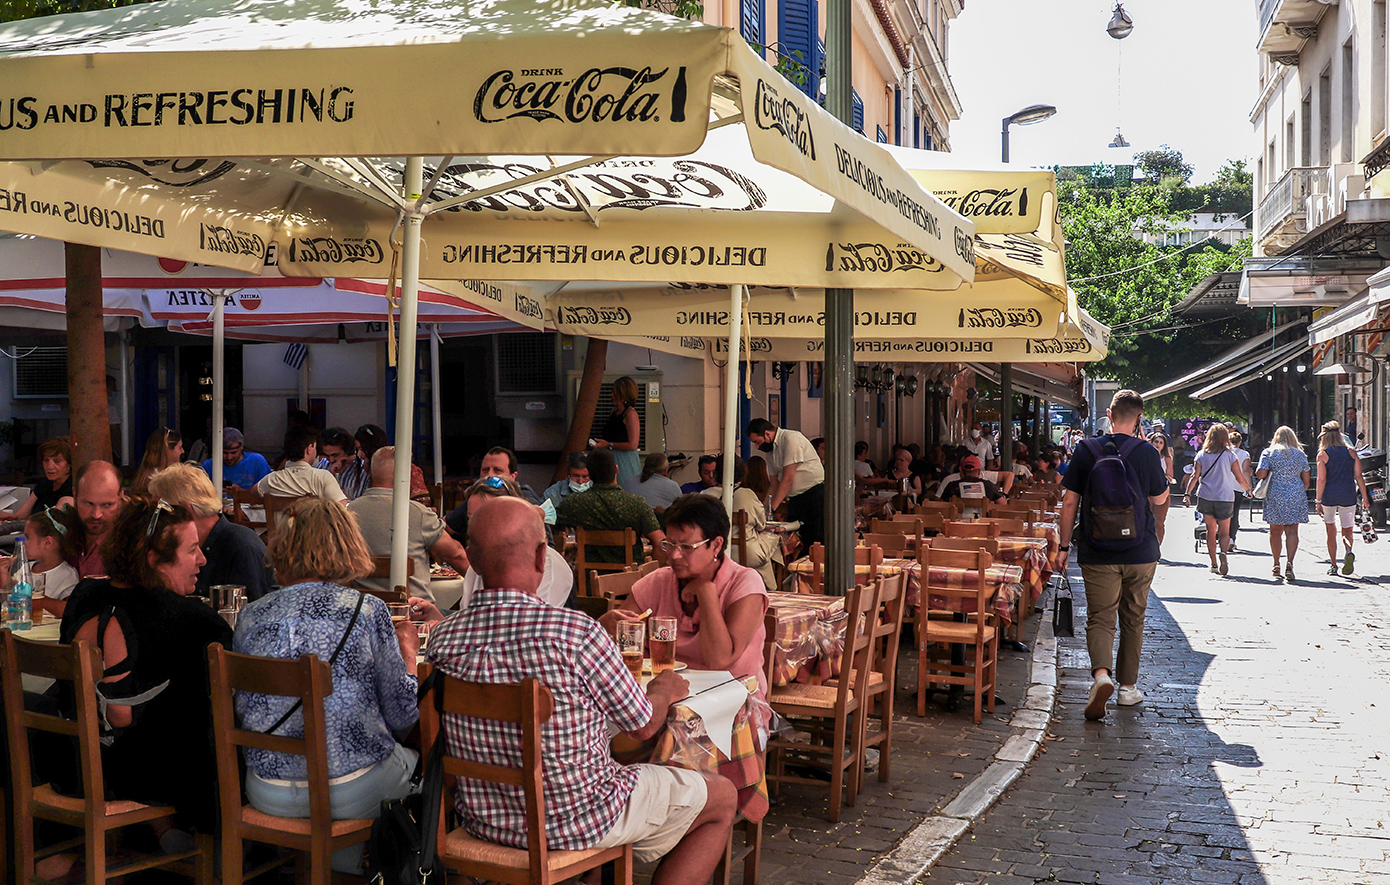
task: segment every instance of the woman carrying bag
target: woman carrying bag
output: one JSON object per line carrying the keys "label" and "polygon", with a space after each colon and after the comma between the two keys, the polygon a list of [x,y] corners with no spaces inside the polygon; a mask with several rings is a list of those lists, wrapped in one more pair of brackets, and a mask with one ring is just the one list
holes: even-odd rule
{"label": "woman carrying bag", "polygon": [[1184,499],[1184,504],[1189,503],[1193,489],[1197,490],[1197,512],[1203,515],[1207,531],[1207,540],[1211,572],[1225,576],[1228,572],[1229,527],[1235,504],[1235,491],[1238,487],[1251,492],[1251,486],[1229,448],[1229,433],[1224,424],[1216,423],[1209,428],[1201,451],[1195,459]]}

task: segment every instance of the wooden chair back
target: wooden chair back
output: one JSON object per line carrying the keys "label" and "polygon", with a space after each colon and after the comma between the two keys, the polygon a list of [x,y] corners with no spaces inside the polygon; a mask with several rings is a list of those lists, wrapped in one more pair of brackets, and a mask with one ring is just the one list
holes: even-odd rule
{"label": "wooden chair back", "polygon": [[447,513],[443,509],[443,483],[432,483],[427,486],[430,498],[430,507],[438,515],[442,517]]}
{"label": "wooden chair back", "polygon": [[[576,557],[575,562],[578,585],[577,595],[592,595],[588,581],[590,571],[607,572],[621,571],[638,563],[634,553],[634,548],[638,542],[635,530],[630,527],[613,531],[591,530],[579,526],[576,530]],[[624,560],[620,562],[599,562],[589,558],[590,548],[594,546],[613,547],[620,548],[623,552]]]}
{"label": "wooden chair back", "polygon": [[986,550],[993,556],[997,556],[999,551],[999,543],[996,539],[982,538],[963,538],[940,536],[928,540],[928,545],[932,551],[938,551],[945,550],[974,552],[980,549]]}
{"label": "wooden chair back", "polygon": [[929,513],[922,514],[917,517],[921,521],[923,533],[939,533],[943,531],[945,523],[955,516],[949,517],[943,513]]}
{"label": "wooden chair back", "polygon": [[882,549],[885,556],[899,558],[909,553],[909,536],[901,533],[879,533],[869,532],[863,534],[860,543],[864,545],[878,546]]}
{"label": "wooden chair back", "polygon": [[997,527],[997,536],[1021,536],[1027,527],[1024,521],[1016,518],[985,517],[978,521],[982,523],[992,524]]}
{"label": "wooden chair back", "polygon": [[[372,556],[372,569],[365,577],[376,579],[385,579],[391,576],[391,556],[385,556]],[[406,560],[406,569],[407,577],[413,577],[415,572],[415,560],[411,558]]]}
{"label": "wooden chair back", "polygon": [[[440,820],[426,825],[439,826],[438,853],[449,870],[481,880],[491,880],[512,885],[551,885],[613,861],[617,864],[617,885],[631,885],[632,857],[630,844],[603,850],[573,851],[551,850],[544,835],[546,818],[542,765],[542,727],[554,715],[555,703],[551,691],[534,678],[518,684],[494,684],[468,683],[440,671],[441,711],[446,715],[473,717],[510,725],[520,730],[520,766],[485,764],[446,753],[443,758],[446,785]],[[443,811],[452,807],[450,781],[465,778],[522,790],[528,834],[527,850],[511,849],[471,837],[461,828],[445,833]],[[440,715],[431,704],[423,704],[421,714],[422,753],[429,753],[434,740],[442,740]]]}
{"label": "wooden chair back", "polygon": [[640,575],[645,576],[660,568],[661,564],[656,559],[649,559],[636,567]]}
{"label": "wooden chair back", "polygon": [[611,600],[602,596],[575,596],[574,600],[577,610],[596,620],[609,611],[612,606]]}
{"label": "wooden chair back", "polygon": [[368,595],[373,596],[389,604],[400,604],[407,603],[409,599],[409,595],[404,586],[391,589],[367,588],[356,588]]}
{"label": "wooden chair back", "polygon": [[282,513],[290,509],[296,502],[314,496],[296,496],[264,495],[264,502],[266,517],[266,531],[265,540],[268,546],[278,528],[278,523]]}
{"label": "wooden chair back", "polygon": [[633,585],[644,576],[636,568],[619,572],[601,573],[594,571],[590,573],[590,582],[591,596],[607,599],[612,607],[619,605],[630,597]]}
{"label": "wooden chair back", "polygon": [[[871,583],[876,580],[883,560],[883,548],[876,545],[855,547],[855,568],[854,581],[856,586]],[[821,542],[812,543],[809,555],[811,563],[811,593],[817,595],[825,595],[824,581],[825,549]],[[866,571],[861,575],[860,566],[866,567]]]}
{"label": "wooden chair back", "polygon": [[[4,700],[6,740],[9,752],[9,785],[14,845],[14,869],[20,882],[35,882],[35,864],[39,858],[81,844],[84,852],[87,882],[103,882],[155,867],[172,867],[188,874],[190,870],[198,883],[213,883],[213,849],[211,837],[199,836],[193,850],[164,855],[130,854],[118,860],[107,858],[107,834],[133,824],[172,819],[176,810],[168,806],[154,806],[126,800],[106,801],[96,686],[104,669],[100,650],[80,640],[67,645],[30,641],[0,630],[0,687]],[[82,797],[68,797],[57,792],[51,784],[34,784],[31,759],[31,731],[42,741],[71,740],[76,743]],[[27,676],[68,684],[76,707],[74,719],[26,710],[23,697],[23,678]],[[35,819],[55,822],[82,830],[82,837],[41,851],[35,849]],[[8,880],[9,866],[2,867]]]}
{"label": "wooden chair back", "polygon": [[920,535],[922,530],[922,518],[916,515],[906,514],[899,514],[890,519],[876,518],[870,519],[870,531],[876,533],[897,533],[910,536]]}
{"label": "wooden chair back", "polygon": [[765,684],[770,687],[774,686],[774,675],[776,659],[777,643],[776,637],[778,624],[776,612],[769,609],[764,616],[764,628],[765,632],[763,661]]}
{"label": "wooden chair back", "polygon": [[980,520],[971,522],[946,522],[943,532],[947,537],[991,538],[997,537],[1000,533],[996,524]]}
{"label": "wooden chair back", "polygon": [[748,560],[747,542],[748,532],[748,512],[744,510],[734,510],[731,522],[733,547],[736,552],[735,560],[740,564],[746,564]]}
{"label": "wooden chair back", "polygon": [[242,526],[254,528],[245,509],[248,506],[258,506],[262,504],[262,498],[254,489],[248,490],[233,486],[225,493],[232,499],[233,505],[231,517],[232,521]]}
{"label": "wooden chair back", "polygon": [[441,516],[446,515],[456,509],[464,503],[464,496],[473,481],[465,480],[445,480],[440,487],[440,506]]}
{"label": "wooden chair back", "polygon": [[[896,673],[906,601],[906,575],[900,573],[896,575],[884,575],[879,578],[877,617],[873,625],[873,661],[871,673],[878,676],[868,687],[869,695],[879,697],[879,731],[870,739],[865,739],[864,746],[877,746],[880,751],[878,778],[880,782],[887,782],[891,775],[892,746]],[[865,720],[872,711],[866,709]]]}
{"label": "wooden chair back", "polygon": [[915,509],[916,515],[923,516],[930,514],[936,514],[948,519],[955,519],[959,517],[959,509],[953,503],[941,501],[924,501],[919,503]]}
{"label": "wooden chair back", "polygon": [[1017,519],[1029,525],[1038,520],[1038,510],[1022,507],[1008,507],[996,505],[989,505],[985,511],[988,518],[1003,519]]}
{"label": "wooden chair back", "polygon": [[[243,870],[243,841],[251,840],[309,854],[310,882],[327,884],[332,878],[331,860],[333,851],[368,840],[372,819],[334,821],[329,797],[326,722],[322,700],[334,691],[329,664],[307,654],[291,660],[241,655],[213,643],[208,649],[215,753],[221,806],[223,882],[235,885],[293,859],[293,855],[276,859],[252,872]],[[239,756],[242,747],[305,756],[309,818],[280,818],[242,804]],[[280,732],[269,734],[239,728],[234,709],[235,692],[248,692],[274,696],[273,710],[288,710],[295,700],[303,705],[295,716],[302,720],[302,737],[291,738]]]}

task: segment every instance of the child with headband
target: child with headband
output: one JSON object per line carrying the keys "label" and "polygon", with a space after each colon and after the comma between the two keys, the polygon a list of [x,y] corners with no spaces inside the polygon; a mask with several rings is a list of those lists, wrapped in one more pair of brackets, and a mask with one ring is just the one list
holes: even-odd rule
{"label": "child with headband", "polygon": [[[60,618],[66,607],[66,601],[78,581],[77,570],[70,564],[78,555],[77,543],[74,537],[75,514],[69,508],[46,508],[29,516],[24,525],[25,546],[30,563],[34,586],[33,609],[36,624],[41,612],[47,612]],[[7,593],[12,583],[12,557],[0,558],[0,588]]]}

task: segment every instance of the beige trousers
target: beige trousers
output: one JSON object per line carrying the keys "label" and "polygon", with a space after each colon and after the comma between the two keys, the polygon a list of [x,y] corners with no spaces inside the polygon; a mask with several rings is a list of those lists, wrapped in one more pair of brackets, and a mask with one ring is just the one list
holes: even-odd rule
{"label": "beige trousers", "polygon": [[[1085,587],[1088,612],[1086,629],[1087,643],[1093,674],[1096,669],[1108,669],[1120,685],[1133,685],[1137,682],[1142,645],[1147,598],[1157,563],[1120,565],[1084,564],[1080,566]],[[1112,663],[1115,659],[1114,644],[1117,619],[1120,633],[1117,668]]]}

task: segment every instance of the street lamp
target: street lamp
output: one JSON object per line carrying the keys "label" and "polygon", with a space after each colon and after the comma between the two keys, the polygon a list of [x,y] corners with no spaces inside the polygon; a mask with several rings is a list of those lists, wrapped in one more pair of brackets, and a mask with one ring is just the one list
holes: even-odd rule
{"label": "street lamp", "polygon": [[1057,108],[1051,105],[1035,104],[1024,108],[1003,119],[1001,123],[1001,158],[1004,163],[1009,163],[1009,126],[1014,125],[1031,125],[1050,118],[1057,113]]}
{"label": "street lamp", "polygon": [[1133,22],[1131,18],[1123,8],[1121,3],[1117,2],[1114,9],[1112,17],[1106,28],[1108,35],[1117,40],[1122,40],[1131,34],[1133,30]]}

